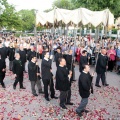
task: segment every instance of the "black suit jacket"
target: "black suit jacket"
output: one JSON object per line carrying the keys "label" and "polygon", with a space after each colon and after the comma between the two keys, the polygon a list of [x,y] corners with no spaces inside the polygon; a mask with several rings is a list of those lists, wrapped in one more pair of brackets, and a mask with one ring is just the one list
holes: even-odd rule
{"label": "black suit jacket", "polygon": [[8,48],[8,53],[10,62],[11,61],[12,61],[16,58],[14,57],[15,55],[15,48]]}
{"label": "black suit jacket", "polygon": [[70,82],[68,76],[68,69],[66,67],[62,67],[58,66],[56,73],[56,89],[62,91],[66,91],[70,89]]}
{"label": "black suit jacket", "polygon": [[81,73],[83,69],[82,65],[87,64],[88,64],[87,56],[82,56],[81,54],[79,65],[79,69]]}
{"label": "black suit jacket", "polygon": [[78,85],[79,87],[79,92],[81,97],[84,98],[88,98],[90,94],[90,89],[92,86],[91,85],[92,81],[92,77],[89,72],[88,74],[87,72],[87,74],[83,72],[80,74]]}
{"label": "black suit jacket", "polygon": [[0,76],[1,76],[5,75],[5,71],[3,72],[2,70],[6,68],[6,64],[4,59],[0,59]]}
{"label": "black suit jacket", "polygon": [[47,80],[52,79],[52,74],[50,70],[51,70],[52,60],[50,58],[48,61],[44,59],[43,58],[41,65],[41,69],[42,77],[43,81],[45,79],[49,79]]}
{"label": "black suit jacket", "polygon": [[30,57],[33,55],[37,56],[37,53],[35,51],[31,51],[31,49],[28,53],[27,58],[28,61],[30,62],[32,58]]}
{"label": "black suit jacket", "polygon": [[26,54],[25,50],[21,51],[20,49],[18,52],[20,55],[20,59],[23,65],[26,61]]}
{"label": "black suit jacket", "polygon": [[71,66],[73,69],[72,57],[72,55],[67,55],[66,58],[66,62],[68,70],[71,70]]}
{"label": "black suit jacket", "polygon": [[59,58],[62,58],[63,54],[62,56],[62,53],[56,53],[55,56],[56,65],[58,68],[59,64]]}
{"label": "black suit jacket", "polygon": [[40,80],[40,76],[37,76],[37,73],[40,73],[40,69],[38,65],[35,64],[37,63],[29,62],[28,67],[29,80],[32,81],[37,81],[39,77]]}
{"label": "black suit jacket", "polygon": [[20,60],[16,60],[16,58],[13,62],[13,68],[12,69],[13,73],[17,75],[17,77],[23,77],[23,66],[21,61]]}
{"label": "black suit jacket", "polygon": [[6,59],[7,55],[7,49],[6,51],[5,47],[1,47],[3,48],[0,48],[0,52],[1,56],[2,59]]}
{"label": "black suit jacket", "polygon": [[96,71],[98,74],[102,74],[106,72],[107,61],[108,61],[107,57],[100,54],[98,57],[98,59],[96,67]]}

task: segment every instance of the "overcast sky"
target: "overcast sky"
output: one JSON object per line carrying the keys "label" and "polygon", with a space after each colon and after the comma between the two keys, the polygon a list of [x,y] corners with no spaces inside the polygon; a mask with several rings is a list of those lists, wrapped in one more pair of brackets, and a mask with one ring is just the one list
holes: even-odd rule
{"label": "overcast sky", "polygon": [[8,0],[8,3],[15,5],[16,10],[18,11],[22,9],[36,9],[40,11],[43,11],[47,9],[52,8],[52,4],[54,0]]}

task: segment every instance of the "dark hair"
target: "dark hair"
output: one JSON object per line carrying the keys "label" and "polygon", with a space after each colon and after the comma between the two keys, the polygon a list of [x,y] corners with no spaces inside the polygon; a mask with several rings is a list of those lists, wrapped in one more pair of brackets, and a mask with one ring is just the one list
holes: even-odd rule
{"label": "dark hair", "polygon": [[88,64],[83,64],[82,67],[83,71],[85,69]]}
{"label": "dark hair", "polygon": [[31,55],[31,59],[37,56],[35,55]]}
{"label": "dark hair", "polygon": [[44,51],[44,56],[48,53],[50,52],[48,51]]}
{"label": "dark hair", "polygon": [[87,52],[86,50],[83,50],[82,53],[83,54]]}
{"label": "dark hair", "polygon": [[65,58],[60,58],[58,59],[59,63]]}

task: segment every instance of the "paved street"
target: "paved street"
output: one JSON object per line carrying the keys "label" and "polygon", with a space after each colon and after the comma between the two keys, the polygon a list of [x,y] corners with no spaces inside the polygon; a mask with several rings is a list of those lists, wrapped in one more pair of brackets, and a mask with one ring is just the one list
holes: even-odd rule
{"label": "paved street", "polygon": [[[50,102],[46,102],[43,95],[39,95],[38,97],[33,97],[31,93],[30,84],[27,73],[24,76],[24,85],[26,88],[26,90],[20,90],[18,84],[16,90],[13,90],[13,86],[12,85],[14,81],[13,79],[13,75],[9,72],[6,73],[5,83],[7,88],[4,90],[1,86],[0,89],[0,114],[4,116],[4,120],[10,120],[13,118],[17,118],[19,114],[21,116],[21,120],[109,120],[120,120],[120,76],[113,72],[107,72],[107,81],[110,86],[108,87],[96,88],[94,85],[94,94],[90,96],[89,101],[87,108],[89,110],[90,110],[89,114],[84,114],[82,118],[81,119],[76,115],[75,111],[79,104],[81,99],[78,92],[78,83],[77,81],[72,84],[72,93],[71,102],[75,102],[73,106],[66,106],[69,108],[66,110],[62,110],[59,106],[59,100],[51,99]],[[75,68],[76,79],[78,80],[79,73],[78,68],[78,64]],[[56,70],[55,63],[53,63],[53,70],[54,76]],[[56,91],[56,96],[59,96],[59,91]],[[95,77],[94,76],[93,83],[95,83]],[[92,67],[91,72],[94,70]],[[8,67],[8,61],[7,63],[7,69]]]}

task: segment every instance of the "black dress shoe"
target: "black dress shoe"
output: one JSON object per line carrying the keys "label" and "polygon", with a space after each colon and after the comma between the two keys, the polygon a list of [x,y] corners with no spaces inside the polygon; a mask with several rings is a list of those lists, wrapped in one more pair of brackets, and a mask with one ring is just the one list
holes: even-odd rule
{"label": "black dress shoe", "polygon": [[89,113],[88,112],[90,111],[86,110],[82,110],[81,112]]}
{"label": "black dress shoe", "polygon": [[39,96],[37,94],[33,94],[33,96]]}
{"label": "black dress shoe", "polygon": [[102,86],[99,85],[95,85],[95,86],[100,88]]}
{"label": "black dress shoe", "polygon": [[20,89],[27,89],[25,87],[21,87]]}
{"label": "black dress shoe", "polygon": [[50,101],[50,99],[48,98],[44,98],[47,100],[45,101]]}
{"label": "black dress shoe", "polygon": [[67,109],[68,108],[64,105],[60,106],[62,105],[59,106],[63,109]]}
{"label": "black dress shoe", "polygon": [[45,93],[41,90],[40,89],[39,94],[43,94]]}
{"label": "black dress shoe", "polygon": [[67,105],[75,105],[73,103],[69,102],[67,103],[65,104]]}
{"label": "black dress shoe", "polygon": [[13,85],[13,89],[15,90],[16,88],[17,87]]}
{"label": "black dress shoe", "polygon": [[6,88],[6,86],[4,85],[1,87]]}
{"label": "black dress shoe", "polygon": [[58,99],[58,97],[54,96],[55,97],[50,97],[53,99]]}
{"label": "black dress shoe", "polygon": [[74,82],[77,80],[72,80]]}
{"label": "black dress shoe", "polygon": [[109,84],[105,84],[104,86],[109,86]]}
{"label": "black dress shoe", "polygon": [[80,117],[84,116],[83,115],[81,111],[81,113],[78,113],[76,110],[76,114]]}

